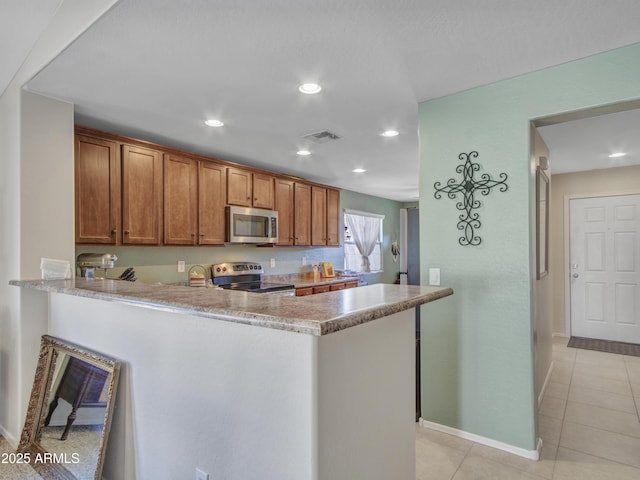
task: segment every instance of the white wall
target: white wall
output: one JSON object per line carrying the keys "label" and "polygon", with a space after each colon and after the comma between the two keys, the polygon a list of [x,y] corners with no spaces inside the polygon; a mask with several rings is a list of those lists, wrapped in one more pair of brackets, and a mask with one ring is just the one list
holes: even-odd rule
{"label": "white wall", "polygon": [[116,303],[52,293],[50,334],[120,359],[126,363],[120,377],[117,403],[103,478],[115,480],[156,479],[191,479],[197,466],[209,473],[211,479],[313,479],[312,470],[317,466],[311,440],[316,433],[315,415],[317,388],[315,356],[317,337],[165,312]]}
{"label": "white wall", "polygon": [[246,325],[61,294],[51,294],[50,334],[121,359],[125,364],[120,379],[115,412],[103,477],[110,480],[154,479],[161,480],[193,478],[196,466],[209,473],[211,479],[314,480],[358,479],[377,480],[415,480],[415,408],[414,309],[405,311],[321,337]]}
{"label": "white wall", "polygon": [[[66,138],[73,125],[72,109],[69,105],[23,93],[22,86],[117,1],[115,0],[63,0],[49,24],[0,98],[0,168],[3,173],[0,179],[0,328],[0,432],[14,444],[21,432],[39,348],[39,337],[46,327],[46,309],[40,297],[7,284],[10,279],[39,276],[39,257],[68,258],[73,237],[73,208],[68,208],[73,198],[73,189],[69,189],[69,171],[73,172],[73,155],[69,155],[68,145],[72,146],[73,136]],[[59,193],[48,180],[57,180],[60,175],[67,175],[63,190]],[[41,124],[38,119],[41,113],[46,122]]]}

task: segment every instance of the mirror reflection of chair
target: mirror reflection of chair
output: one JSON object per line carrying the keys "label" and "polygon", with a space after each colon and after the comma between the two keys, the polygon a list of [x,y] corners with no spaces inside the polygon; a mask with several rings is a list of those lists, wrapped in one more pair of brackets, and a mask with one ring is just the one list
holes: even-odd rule
{"label": "mirror reflection of chair", "polygon": [[103,392],[108,375],[108,372],[96,366],[90,364],[78,358],[70,356],[63,375],[50,406],[44,425],[48,426],[51,420],[53,413],[58,405],[58,400],[62,399],[68,402],[72,407],[71,412],[67,418],[66,426],[60,439],[66,440],[71,426],[76,418],[78,408],[89,407],[106,407],[106,398],[103,398]]}
{"label": "mirror reflection of chair", "polygon": [[[30,464],[43,479],[55,479],[76,480],[88,478],[102,479],[102,471],[113,413],[121,362],[111,357],[45,334],[42,338],[39,358],[24,426],[17,452],[28,453],[33,460]],[[76,418],[77,410],[86,407],[95,407],[87,410]],[[59,400],[69,404],[64,406]],[[70,408],[72,413],[67,416]]]}

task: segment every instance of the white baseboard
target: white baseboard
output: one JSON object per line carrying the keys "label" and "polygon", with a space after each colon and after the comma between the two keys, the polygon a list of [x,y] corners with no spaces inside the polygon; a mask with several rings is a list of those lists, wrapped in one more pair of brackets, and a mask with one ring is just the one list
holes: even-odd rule
{"label": "white baseboard", "polygon": [[485,437],[432,422],[420,418],[419,424],[424,427],[472,441],[480,444],[494,448],[535,461],[539,460],[542,447],[542,438],[537,438],[537,445],[535,450],[528,450],[501,442]]}
{"label": "white baseboard", "polygon": [[0,425],[0,435],[5,438],[12,448],[15,449],[17,448],[19,442],[17,438],[13,437],[4,427],[3,425]]}
{"label": "white baseboard", "polygon": [[551,377],[553,369],[554,369],[554,361],[552,360],[547,373],[542,387],[537,400],[538,400],[537,406],[540,407],[545,392]]}

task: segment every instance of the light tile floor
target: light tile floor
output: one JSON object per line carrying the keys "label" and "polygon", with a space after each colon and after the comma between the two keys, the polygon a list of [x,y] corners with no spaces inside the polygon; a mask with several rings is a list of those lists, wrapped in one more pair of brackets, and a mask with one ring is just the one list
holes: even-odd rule
{"label": "light tile floor", "polygon": [[553,346],[554,369],[539,410],[538,429],[543,441],[542,459],[536,462],[466,440],[417,426],[416,433],[417,480],[525,480],[640,480],[640,357],[634,357],[567,348],[567,338],[555,338]]}

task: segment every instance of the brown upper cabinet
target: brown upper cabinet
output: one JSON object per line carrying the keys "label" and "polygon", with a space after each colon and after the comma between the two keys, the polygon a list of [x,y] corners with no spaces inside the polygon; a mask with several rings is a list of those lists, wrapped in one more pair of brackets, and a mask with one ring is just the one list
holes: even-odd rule
{"label": "brown upper cabinet", "polygon": [[251,171],[237,168],[228,168],[227,173],[227,204],[233,205],[269,209],[274,209],[274,176],[260,173],[252,173]]}
{"label": "brown upper cabinet", "polygon": [[163,172],[160,152],[154,150],[124,144],[122,148],[122,218],[123,231],[122,244],[160,245],[162,236],[162,222]]}
{"label": "brown upper cabinet", "polygon": [[327,235],[326,246],[340,246],[341,242],[340,241],[341,237],[340,232],[340,193],[338,190],[327,188],[327,211],[326,209],[327,229],[326,233]]}
{"label": "brown upper cabinet", "polygon": [[252,173],[246,170],[235,168],[227,168],[227,204],[232,205],[251,207],[253,190]]}
{"label": "brown upper cabinet", "polygon": [[274,209],[274,180],[275,182],[274,176],[260,173],[253,173],[253,207],[272,210]]}
{"label": "brown upper cabinet", "polygon": [[235,164],[129,138],[78,126],[75,139],[75,158],[76,244],[147,245],[220,245],[225,243],[227,204],[275,210],[279,217],[278,245],[340,245],[340,191],[284,175],[278,176],[269,172],[240,167]]}
{"label": "brown upper cabinet", "polygon": [[76,243],[118,244],[120,231],[121,199],[120,165],[118,147],[116,142],[101,139],[78,134],[75,138],[75,239]]}
{"label": "brown upper cabinet", "polygon": [[278,213],[278,245],[294,245],[294,182],[289,180],[277,178],[275,180],[275,208]]}
{"label": "brown upper cabinet", "polygon": [[198,161],[170,154],[164,154],[164,243],[168,245],[196,245],[198,241],[197,231],[198,227]]}
{"label": "brown upper cabinet", "polygon": [[311,226],[312,236],[311,245],[316,246],[340,246],[340,194],[338,190],[316,186],[312,186]]}
{"label": "brown upper cabinet", "polygon": [[198,188],[199,192],[199,205],[198,209],[199,215],[199,239],[198,243],[201,245],[220,245],[224,243],[226,231],[226,215],[225,210],[226,188],[226,166],[204,161],[200,161],[199,164]]}
{"label": "brown upper cabinet", "polygon": [[327,219],[326,213],[327,211],[327,188],[312,186],[311,193],[312,197],[311,202],[311,245],[316,246],[326,245]]}
{"label": "brown upper cabinet", "polygon": [[225,181],[226,167],[214,163],[198,161],[190,158],[176,156],[171,154],[165,154],[164,159],[164,243],[168,245],[219,245],[224,243],[225,237]]}
{"label": "brown upper cabinet", "polygon": [[311,186],[304,183],[294,182],[294,245],[311,245]]}

